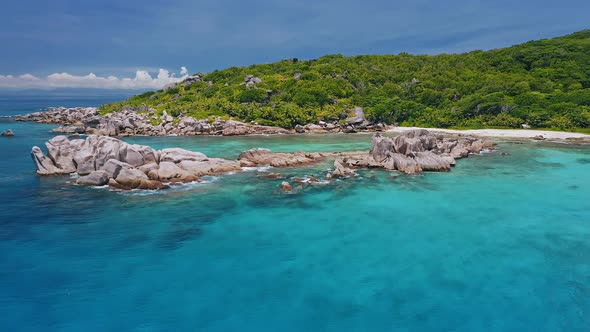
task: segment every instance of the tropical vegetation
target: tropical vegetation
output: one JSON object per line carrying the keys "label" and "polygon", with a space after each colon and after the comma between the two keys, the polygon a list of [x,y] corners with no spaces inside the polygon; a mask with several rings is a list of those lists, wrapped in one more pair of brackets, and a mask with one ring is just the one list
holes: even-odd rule
{"label": "tropical vegetation", "polygon": [[329,55],[313,60],[289,59],[273,63],[230,68],[199,75],[195,82],[183,82],[163,90],[146,92],[124,101],[101,106],[101,112],[106,113],[119,110],[126,106],[135,107],[145,105],[174,116],[192,116],[199,119],[221,117],[291,128],[296,125],[322,121],[338,121],[348,116],[354,107],[361,106],[371,121],[410,126],[478,128],[485,127],[517,128],[525,124],[531,127],[569,129],[590,127],[590,29],[566,36],[529,42],[506,48],[484,51],[479,50],[461,54],[415,55],[404,53],[396,55],[365,55],[355,56]]}

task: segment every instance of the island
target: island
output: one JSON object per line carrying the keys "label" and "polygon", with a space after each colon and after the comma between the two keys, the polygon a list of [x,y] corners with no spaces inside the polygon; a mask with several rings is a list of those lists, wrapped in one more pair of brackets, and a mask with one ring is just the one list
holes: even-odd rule
{"label": "island", "polygon": [[[547,129],[586,131],[590,123],[590,29],[566,36],[530,42],[502,49],[430,56],[410,54],[353,56],[330,55],[310,60],[289,59],[273,63],[199,73],[157,91],[150,91],[122,101],[95,107],[51,108],[47,111],[18,116],[16,120],[58,124],[57,133],[72,134],[72,140],[60,135],[47,142],[47,157],[38,146],[31,150],[39,175],[76,173],[79,177],[77,184],[106,185],[120,189],[163,189],[171,184],[198,181],[203,176],[238,171],[245,167],[265,165],[284,167],[307,165],[328,158],[334,159],[334,169],[326,174],[326,178],[354,176],[358,168],[377,168],[412,174],[428,171],[449,171],[457,159],[495,148],[487,136],[500,136],[498,132],[482,131],[466,135],[448,128],[519,128],[523,130],[545,129],[520,136],[537,139],[565,139],[577,143],[590,142],[590,136],[583,134],[548,134]],[[159,150],[146,146],[128,144],[114,137],[134,136],[249,135],[324,133],[354,133],[361,131],[377,132],[372,138],[370,151],[318,153],[311,152],[279,153],[254,148],[243,152],[237,160],[210,158],[202,153],[175,148]],[[399,129],[401,135],[388,138],[380,133]],[[434,127],[432,133],[422,127]],[[452,133],[459,137],[444,137]]]}
{"label": "island", "polygon": [[149,91],[122,101],[91,108],[58,108],[19,117],[20,121],[33,121],[61,124],[59,131],[115,136],[148,135],[155,136],[178,135],[230,135],[378,131],[388,130],[391,126],[468,129],[497,128],[535,128],[590,132],[590,29],[565,36],[529,42],[506,48],[457,54],[423,55],[369,55],[353,56],[331,55],[309,60],[289,59],[273,63],[240,67],[233,67],[204,74],[198,73],[178,83],[169,85],[158,91]]}

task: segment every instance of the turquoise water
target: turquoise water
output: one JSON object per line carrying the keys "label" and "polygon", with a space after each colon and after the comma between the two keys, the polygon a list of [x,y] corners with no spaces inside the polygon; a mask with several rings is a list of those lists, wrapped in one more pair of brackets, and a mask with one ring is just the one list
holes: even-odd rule
{"label": "turquoise water", "polygon": [[[120,192],[70,185],[67,177],[35,177],[29,149],[49,139],[52,126],[0,120],[0,129],[13,128],[16,138],[0,138],[0,200],[0,331],[590,331],[590,148],[563,144],[501,142],[497,153],[474,156],[459,162],[452,172],[410,176],[377,171],[362,171],[361,177],[284,194],[277,189],[281,181],[262,178],[263,171],[251,171],[207,179],[205,184],[182,186],[162,193]],[[158,147],[179,146],[202,151],[211,156],[233,157],[246,148],[267,147],[277,151],[312,150],[316,151],[368,149],[370,135],[304,136],[239,137],[196,137],[135,138],[126,140]],[[322,175],[328,163],[307,168],[279,170],[289,176]],[[30,107],[13,101],[3,107],[15,110]]]}

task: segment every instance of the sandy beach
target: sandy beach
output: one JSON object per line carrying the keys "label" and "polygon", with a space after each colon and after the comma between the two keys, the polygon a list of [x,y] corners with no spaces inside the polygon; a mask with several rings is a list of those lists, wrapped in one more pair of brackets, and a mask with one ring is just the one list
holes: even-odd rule
{"label": "sandy beach", "polygon": [[401,132],[416,129],[426,129],[433,132],[437,132],[453,134],[461,134],[485,137],[516,138],[533,138],[538,136],[542,136],[547,139],[590,138],[590,135],[578,133],[544,130],[522,129],[484,129],[464,130],[460,130],[436,128],[406,127],[395,127],[395,128],[387,130],[391,132]]}

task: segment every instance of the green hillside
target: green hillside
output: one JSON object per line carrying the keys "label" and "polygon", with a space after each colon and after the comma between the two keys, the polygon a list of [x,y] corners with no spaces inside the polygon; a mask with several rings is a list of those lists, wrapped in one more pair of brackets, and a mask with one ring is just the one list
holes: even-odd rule
{"label": "green hillside", "polygon": [[[214,116],[233,117],[237,119],[290,128],[298,124],[343,119],[355,106],[362,106],[370,120],[403,125],[476,128],[483,127],[520,127],[524,122],[532,127],[568,129],[590,127],[590,29],[562,37],[529,42],[507,48],[488,51],[475,51],[463,54],[413,55],[402,53],[398,55],[369,55],[346,57],[339,55],[329,55],[313,60],[288,59],[274,63],[230,68],[201,75],[201,81],[180,83],[169,89],[141,94],[124,101],[101,106],[101,112],[106,113],[119,110],[126,106],[146,105],[175,116],[188,115],[201,119]],[[253,75],[249,83],[245,84],[246,75]]]}

